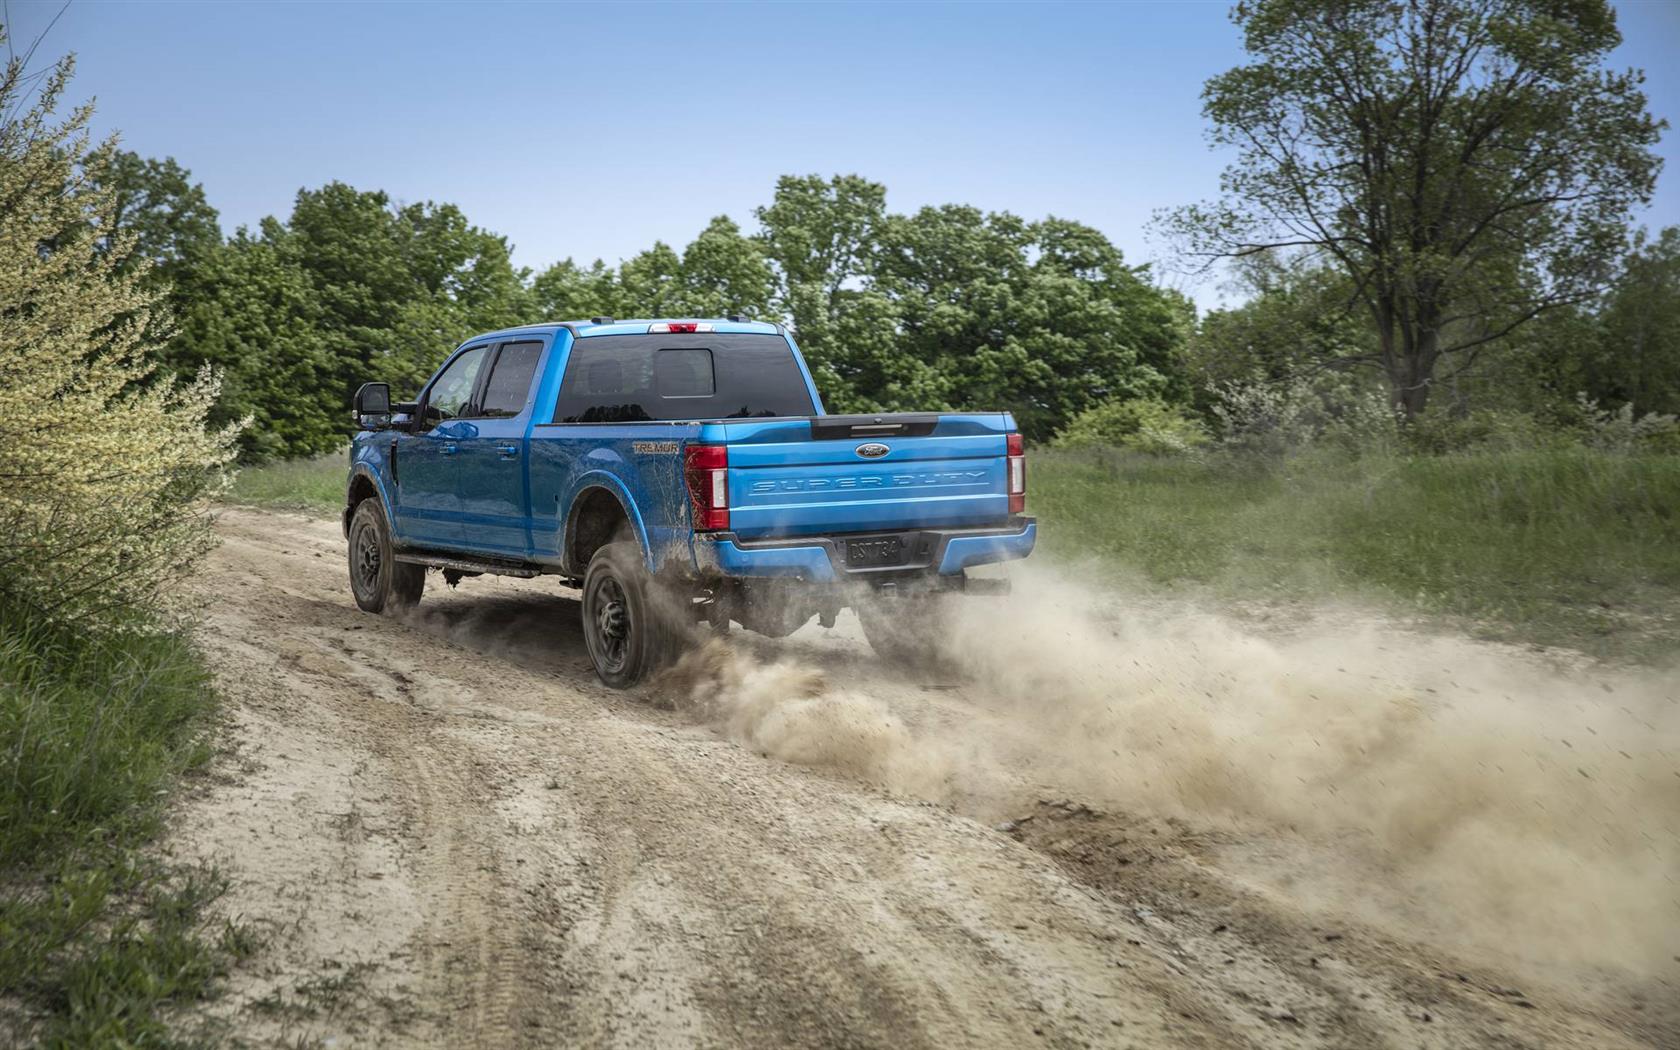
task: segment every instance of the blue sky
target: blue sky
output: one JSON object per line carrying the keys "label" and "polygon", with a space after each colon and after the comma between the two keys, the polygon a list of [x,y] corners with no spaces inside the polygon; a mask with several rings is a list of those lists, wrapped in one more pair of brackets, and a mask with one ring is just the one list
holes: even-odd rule
{"label": "blue sky", "polygon": [[[680,248],[719,212],[751,226],[751,208],[768,200],[778,174],[856,172],[885,183],[896,211],[952,200],[1036,218],[1055,213],[1105,230],[1134,263],[1162,257],[1145,228],[1154,210],[1214,195],[1221,162],[1206,143],[1199,97],[1202,81],[1243,59],[1224,2],[1077,4],[562,4],[134,2],[75,0],[49,35],[42,51],[79,53],[74,98],[97,97],[97,128],[120,131],[128,149],[178,159],[203,183],[227,230],[288,211],[296,190],[336,179],[413,200],[455,201],[473,221],[509,237],[519,263],[538,268],[563,257],[616,261],[662,239]],[[1653,112],[1680,123],[1680,0],[1631,0],[1618,5],[1625,41],[1613,64],[1645,68]],[[1680,132],[1670,130],[1661,147],[1668,168],[1643,222],[1680,224]],[[7,0],[15,41],[33,39],[62,4],[58,0]]]}

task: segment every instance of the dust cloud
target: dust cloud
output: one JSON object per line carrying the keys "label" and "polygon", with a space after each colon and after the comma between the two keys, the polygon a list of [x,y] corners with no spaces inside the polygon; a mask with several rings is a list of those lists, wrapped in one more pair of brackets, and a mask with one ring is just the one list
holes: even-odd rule
{"label": "dust cloud", "polygon": [[650,690],[724,729],[729,735],[767,755],[798,764],[831,767],[899,791],[936,798],[949,771],[947,762],[925,743],[917,741],[903,722],[882,701],[830,687],[823,672],[788,660],[764,663],[714,637],[686,654],[653,683]]}
{"label": "dust cloud", "polygon": [[715,641],[683,660],[666,684],[703,715],[756,749],[785,760],[841,768],[887,786],[987,814],[1043,793],[1230,830],[1236,846],[1222,862],[1244,867],[1256,886],[1304,903],[1426,924],[1461,941],[1552,964],[1604,964],[1645,972],[1672,971],[1680,943],[1680,677],[1670,673],[1560,667],[1519,649],[1405,630],[1359,610],[1329,609],[1284,631],[1265,631],[1218,612],[1131,602],[1040,566],[1021,566],[1010,599],[956,602],[932,676],[960,667],[959,694],[940,694],[973,714],[936,725],[916,710],[925,694],[883,672],[839,688],[794,658],[767,662]]}

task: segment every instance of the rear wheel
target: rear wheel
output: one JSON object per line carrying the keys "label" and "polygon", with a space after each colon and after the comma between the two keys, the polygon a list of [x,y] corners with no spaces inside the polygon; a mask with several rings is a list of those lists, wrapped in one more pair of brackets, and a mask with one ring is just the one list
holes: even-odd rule
{"label": "rear wheel", "polygon": [[359,607],[366,611],[400,610],[415,605],[420,599],[424,588],[425,566],[395,561],[389,527],[379,501],[370,497],[358,504],[350,524],[348,557],[350,579],[353,595]]}
{"label": "rear wheel", "polygon": [[583,582],[582,625],[587,647],[598,676],[608,686],[621,689],[633,686],[675,658],[683,634],[675,597],[666,593],[647,571],[638,544],[618,541],[601,547],[591,559]]}
{"label": "rear wheel", "polygon": [[875,596],[854,607],[866,638],[877,655],[885,662],[902,666],[917,666],[932,669],[942,666],[939,644],[946,628],[946,597],[934,594],[916,596],[892,597]]}

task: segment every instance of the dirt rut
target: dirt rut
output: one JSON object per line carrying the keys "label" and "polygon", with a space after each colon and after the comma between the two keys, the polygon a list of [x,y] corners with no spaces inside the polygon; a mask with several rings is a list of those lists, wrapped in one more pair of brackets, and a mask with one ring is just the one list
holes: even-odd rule
{"label": "dirt rut", "polygon": [[[1031,809],[1027,822],[993,828],[998,813],[895,795],[856,778],[765,758],[684,714],[597,685],[581,643],[575,594],[552,581],[471,580],[452,593],[434,575],[420,609],[400,618],[363,615],[349,600],[337,523],[284,514],[230,509],[219,525],[224,541],[199,582],[207,617],[203,633],[227,698],[229,751],[212,782],[185,804],[170,848],[179,856],[213,858],[235,881],[226,909],[268,934],[263,949],[236,974],[218,1022],[252,1043],[417,1046],[1431,1046],[1675,1046],[1674,1018],[1657,1002],[1673,984],[1516,991],[1513,978],[1353,924],[1328,925],[1217,870],[1197,828],[1062,804]],[[860,645],[831,669],[911,719],[961,712],[961,687],[910,688],[875,666]]]}

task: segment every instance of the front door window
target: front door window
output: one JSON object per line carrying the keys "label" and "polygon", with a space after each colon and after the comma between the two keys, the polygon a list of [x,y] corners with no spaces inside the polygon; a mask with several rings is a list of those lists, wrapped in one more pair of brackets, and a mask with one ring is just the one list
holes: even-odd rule
{"label": "front door window", "polygon": [[488,348],[482,346],[469,349],[457,357],[434,382],[428,394],[426,408],[426,423],[436,425],[461,416],[468,410],[479,372],[483,365]]}

